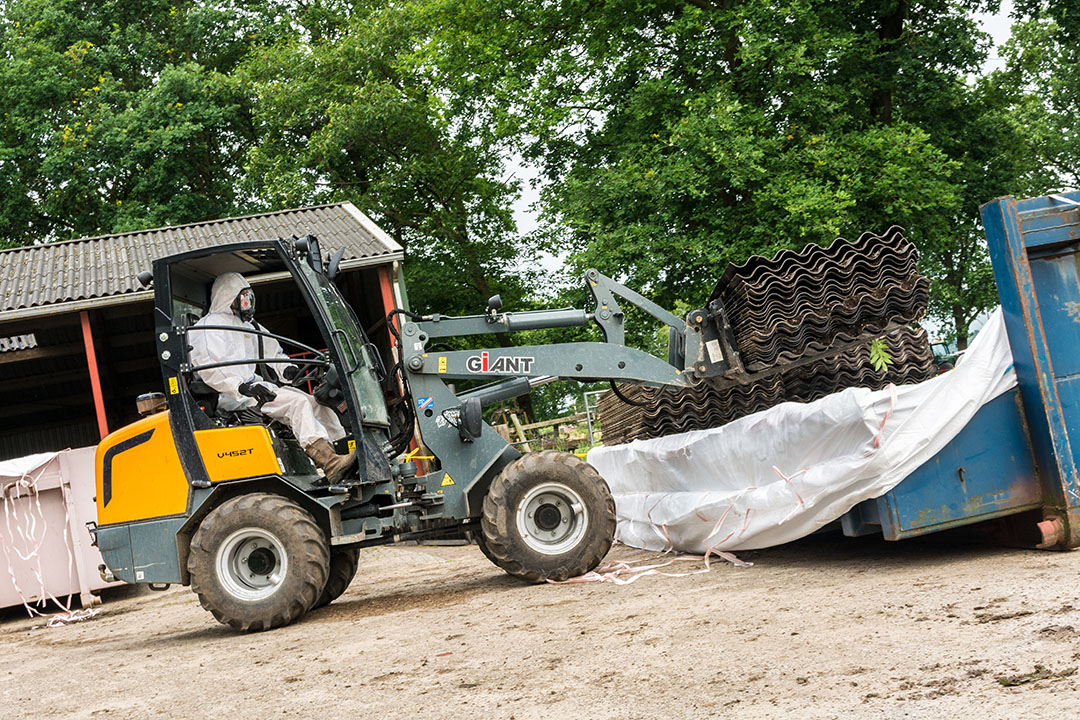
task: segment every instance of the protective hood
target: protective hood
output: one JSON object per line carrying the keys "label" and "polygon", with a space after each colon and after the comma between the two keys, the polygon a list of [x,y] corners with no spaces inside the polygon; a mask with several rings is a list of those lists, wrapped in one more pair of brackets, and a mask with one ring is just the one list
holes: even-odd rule
{"label": "protective hood", "polygon": [[217,313],[232,314],[231,305],[239,292],[250,286],[244,277],[234,272],[227,272],[218,276],[215,280],[212,287],[210,312]]}

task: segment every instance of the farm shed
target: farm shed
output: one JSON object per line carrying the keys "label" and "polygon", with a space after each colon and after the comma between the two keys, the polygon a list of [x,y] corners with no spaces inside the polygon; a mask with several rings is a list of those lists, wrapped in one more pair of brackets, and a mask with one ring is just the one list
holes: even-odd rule
{"label": "farm shed", "polygon": [[[94,445],[111,430],[136,419],[135,396],[162,388],[153,335],[152,291],[142,287],[135,276],[150,268],[153,258],[194,248],[250,240],[315,234],[325,251],[345,246],[339,285],[369,330],[375,328],[401,293],[397,280],[403,248],[350,203],[335,204],[24,247],[0,252],[0,460],[41,452]],[[279,332],[302,339],[307,335],[296,312],[297,299],[288,282],[274,282],[272,277],[259,286],[259,321]],[[386,344],[385,333],[376,333],[376,342]]]}

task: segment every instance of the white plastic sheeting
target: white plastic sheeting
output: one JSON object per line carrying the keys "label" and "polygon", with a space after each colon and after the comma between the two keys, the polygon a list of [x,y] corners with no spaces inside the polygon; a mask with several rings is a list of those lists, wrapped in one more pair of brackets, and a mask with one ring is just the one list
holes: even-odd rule
{"label": "white plastic sheeting", "polygon": [[59,454],[55,452],[45,452],[7,460],[0,461],[0,481],[7,485],[9,481],[25,478],[38,469],[42,467]]}
{"label": "white plastic sheeting", "polygon": [[941,449],[969,422],[979,407],[1017,384],[1001,310],[996,310],[953,371],[924,382],[877,391],[854,387],[810,403],[785,403],[716,428],[590,450],[588,460],[608,482],[614,496],[618,519],[617,540],[635,547],[696,553],[769,547],[804,537],[839,517],[861,501],[883,495]]}

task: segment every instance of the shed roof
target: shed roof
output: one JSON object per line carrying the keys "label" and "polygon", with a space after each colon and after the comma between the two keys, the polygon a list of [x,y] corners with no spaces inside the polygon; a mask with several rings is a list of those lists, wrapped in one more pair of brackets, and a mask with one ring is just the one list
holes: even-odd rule
{"label": "shed roof", "polygon": [[50,306],[59,312],[75,309],[73,303],[108,298],[133,301],[149,294],[137,280],[138,273],[149,269],[154,258],[203,247],[247,240],[263,240],[309,234],[317,236],[324,249],[346,248],[342,269],[385,262],[402,257],[402,247],[350,203],[346,202],[185,225],[36,245],[0,251],[0,321],[47,314]]}

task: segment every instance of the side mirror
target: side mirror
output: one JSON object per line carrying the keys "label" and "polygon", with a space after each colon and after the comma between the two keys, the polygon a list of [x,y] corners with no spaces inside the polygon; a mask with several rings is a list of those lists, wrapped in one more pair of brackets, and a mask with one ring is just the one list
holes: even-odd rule
{"label": "side mirror", "polygon": [[308,263],[312,269],[319,273],[323,273],[325,269],[322,265],[322,259],[318,239],[313,235],[309,234],[296,243],[298,248],[300,242],[305,242],[308,251],[307,256]]}
{"label": "side mirror", "polygon": [[153,281],[153,274],[148,271],[144,271],[137,274],[137,279],[143,287],[149,287]]}
{"label": "side mirror", "polygon": [[338,273],[339,267],[345,251],[345,247],[341,247],[333,254],[328,263],[326,271],[326,276],[329,280],[333,281]]}
{"label": "side mirror", "polygon": [[459,436],[462,442],[470,443],[479,438],[481,434],[483,424],[481,403],[479,398],[473,397],[465,400],[459,409]]}

